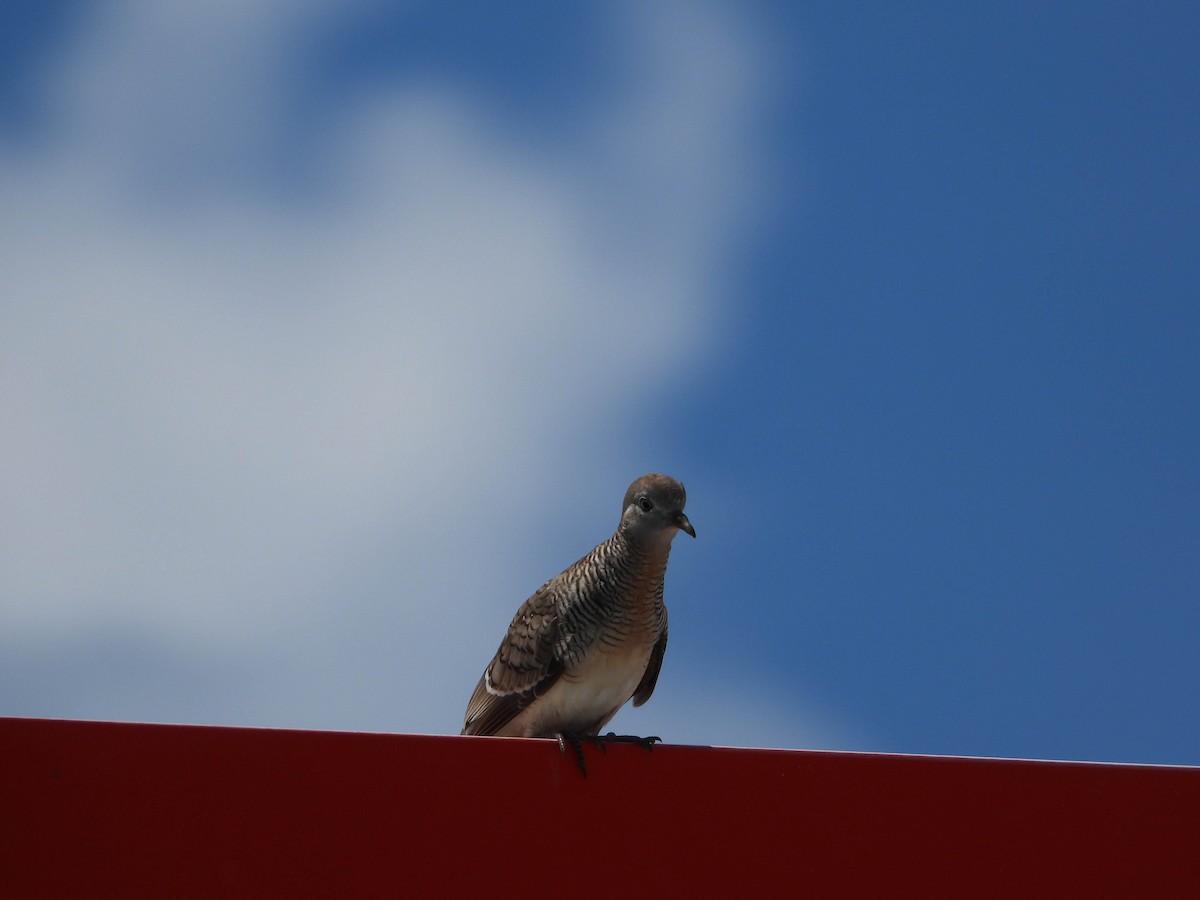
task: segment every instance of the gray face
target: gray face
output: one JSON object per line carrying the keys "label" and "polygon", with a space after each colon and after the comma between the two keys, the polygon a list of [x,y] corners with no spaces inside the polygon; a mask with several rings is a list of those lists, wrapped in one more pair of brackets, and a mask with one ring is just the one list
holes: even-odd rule
{"label": "gray face", "polygon": [[643,537],[670,540],[680,529],[695,538],[695,531],[683,511],[686,503],[686,495],[683,485],[668,476],[657,474],[646,474],[632,483],[625,496],[621,522],[622,529]]}

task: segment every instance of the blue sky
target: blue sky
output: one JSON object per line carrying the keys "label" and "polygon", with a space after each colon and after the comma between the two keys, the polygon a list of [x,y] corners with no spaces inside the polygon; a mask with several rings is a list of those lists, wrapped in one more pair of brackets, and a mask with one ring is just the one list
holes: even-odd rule
{"label": "blue sky", "polygon": [[668,578],[672,641],[656,696],[614,724],[674,742],[1200,764],[1200,416],[1200,79],[1194,61],[1200,16],[1189,4],[1019,4],[986,10],[955,4],[529,4],[502,14],[491,5],[258,0],[185,11],[155,3],[7,3],[0,24],[0,497],[0,714],[455,733],[474,683],[521,599],[612,531],[627,482],[649,470],[682,479],[699,539],[678,541]]}

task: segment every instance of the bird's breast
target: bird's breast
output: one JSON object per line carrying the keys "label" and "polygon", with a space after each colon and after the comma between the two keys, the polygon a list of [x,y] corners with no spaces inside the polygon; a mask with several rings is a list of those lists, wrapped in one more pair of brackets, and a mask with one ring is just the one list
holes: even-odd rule
{"label": "bird's breast", "polygon": [[632,695],[640,682],[649,660],[652,643],[628,642],[620,647],[590,653],[575,667],[563,675],[529,710],[535,713],[536,722],[527,723],[537,732],[544,734],[563,732],[585,732],[602,726]]}

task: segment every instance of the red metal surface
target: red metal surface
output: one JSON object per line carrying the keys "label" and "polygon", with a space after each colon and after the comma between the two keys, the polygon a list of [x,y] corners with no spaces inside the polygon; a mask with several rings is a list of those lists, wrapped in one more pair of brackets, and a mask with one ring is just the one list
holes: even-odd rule
{"label": "red metal surface", "polygon": [[632,745],[588,750],[589,778],[550,741],[0,719],[0,897],[360,897],[467,896],[640,897],[786,895],[835,896],[1125,896],[1200,896],[1200,769],[662,746],[649,753]]}

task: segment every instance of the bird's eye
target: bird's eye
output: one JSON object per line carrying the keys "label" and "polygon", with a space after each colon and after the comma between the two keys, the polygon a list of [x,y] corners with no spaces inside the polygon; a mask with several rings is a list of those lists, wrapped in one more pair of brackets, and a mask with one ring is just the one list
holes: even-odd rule
{"label": "bird's eye", "polygon": [[647,498],[643,497],[638,500],[638,505],[641,510],[648,513],[653,507],[652,502]]}

